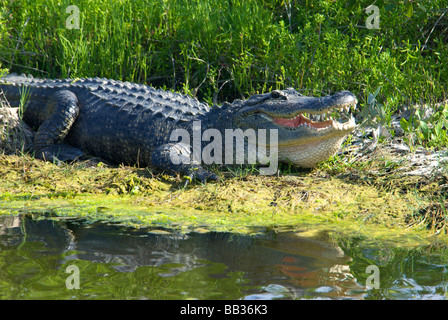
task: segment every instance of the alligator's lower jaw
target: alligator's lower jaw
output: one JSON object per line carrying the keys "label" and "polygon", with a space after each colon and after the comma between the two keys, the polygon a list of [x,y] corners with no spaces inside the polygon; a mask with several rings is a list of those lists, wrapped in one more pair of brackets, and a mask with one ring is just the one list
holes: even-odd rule
{"label": "alligator's lower jaw", "polygon": [[[347,114],[349,120],[343,123],[333,120],[330,116],[329,120],[323,120],[328,117],[324,114],[320,115],[310,115],[310,119],[301,114],[289,118],[283,118],[271,117],[272,121],[285,132],[286,131],[283,141],[278,143],[278,151],[279,161],[288,161],[300,167],[307,168],[313,167],[335,155],[341,146],[346,136],[349,132],[353,131],[356,126],[355,119],[352,114]],[[342,109],[349,112],[349,105]]]}
{"label": "alligator's lower jaw", "polygon": [[295,144],[281,145],[278,146],[278,153],[279,161],[286,162],[291,162],[298,167],[307,168],[315,167],[319,163],[327,160],[339,150],[347,135],[336,135],[336,136],[315,140],[311,142],[294,145]]}
{"label": "alligator's lower jaw", "polygon": [[341,123],[332,119],[324,121],[313,121],[300,114],[292,118],[271,118],[273,122],[283,129],[287,129],[287,133],[285,139],[278,144],[278,161],[291,162],[299,167],[308,168],[314,167],[319,163],[327,160],[338,151],[346,137],[346,135],[354,130],[356,126],[355,120],[352,114],[349,115],[349,120],[344,123]]}

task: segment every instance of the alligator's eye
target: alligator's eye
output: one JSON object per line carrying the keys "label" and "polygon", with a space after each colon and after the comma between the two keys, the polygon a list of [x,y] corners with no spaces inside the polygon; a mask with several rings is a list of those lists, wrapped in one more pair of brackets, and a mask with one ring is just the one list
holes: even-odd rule
{"label": "alligator's eye", "polygon": [[271,98],[275,99],[279,99],[280,98],[284,99],[286,98],[284,94],[283,93],[283,92],[275,90],[271,92]]}

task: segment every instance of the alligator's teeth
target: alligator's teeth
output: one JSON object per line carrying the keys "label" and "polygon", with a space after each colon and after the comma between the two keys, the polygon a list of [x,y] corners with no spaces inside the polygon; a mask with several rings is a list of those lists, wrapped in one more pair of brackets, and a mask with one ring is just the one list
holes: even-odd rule
{"label": "alligator's teeth", "polygon": [[349,122],[345,124],[344,124],[343,128],[344,130],[348,130],[349,128],[350,127],[354,125],[353,121],[352,123],[352,117]]}
{"label": "alligator's teeth", "polygon": [[353,114],[350,114],[350,118],[349,123],[352,125],[356,125],[355,116],[354,118]]}

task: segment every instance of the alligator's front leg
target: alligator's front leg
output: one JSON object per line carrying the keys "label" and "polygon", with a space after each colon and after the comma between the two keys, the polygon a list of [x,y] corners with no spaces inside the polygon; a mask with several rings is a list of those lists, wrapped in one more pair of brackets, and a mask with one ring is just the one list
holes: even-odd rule
{"label": "alligator's front leg", "polygon": [[211,180],[217,181],[220,178],[215,174],[206,170],[196,161],[192,160],[190,146],[182,143],[168,143],[157,148],[151,155],[151,164],[160,169],[169,171],[171,173],[179,173],[193,180],[196,179],[204,183],[205,182]]}
{"label": "alligator's front leg", "polygon": [[40,126],[34,138],[35,157],[47,161],[73,161],[85,154],[81,150],[62,143],[79,113],[78,99],[74,93],[68,90],[62,90],[54,93],[48,100],[45,110],[45,120]]}

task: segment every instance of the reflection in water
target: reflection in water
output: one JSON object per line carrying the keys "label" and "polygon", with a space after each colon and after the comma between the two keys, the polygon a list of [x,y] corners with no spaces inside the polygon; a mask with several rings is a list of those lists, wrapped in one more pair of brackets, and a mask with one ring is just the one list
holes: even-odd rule
{"label": "reflection in water", "polygon": [[[432,264],[428,255],[413,256],[412,269],[421,261],[426,261],[426,278],[417,277],[415,272],[410,278],[406,268],[407,251],[395,251],[395,256],[385,263],[381,255],[384,248],[368,249],[351,244],[343,250],[329,238],[327,232],[321,232],[311,237],[302,237],[296,232],[272,232],[258,236],[246,236],[217,232],[178,234],[161,230],[125,228],[108,224],[71,219],[63,220],[35,220],[23,217],[6,216],[0,218],[0,298],[5,299],[55,298],[60,299],[124,299],[256,299],[339,298],[446,298],[446,256],[437,255],[439,264]],[[370,264],[379,265],[381,272],[381,288],[370,290],[365,289],[367,276],[366,267]],[[67,278],[66,267],[76,265],[80,271],[80,290],[68,290],[64,284]],[[420,282],[431,278],[432,283],[428,286]]]}

